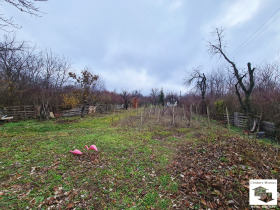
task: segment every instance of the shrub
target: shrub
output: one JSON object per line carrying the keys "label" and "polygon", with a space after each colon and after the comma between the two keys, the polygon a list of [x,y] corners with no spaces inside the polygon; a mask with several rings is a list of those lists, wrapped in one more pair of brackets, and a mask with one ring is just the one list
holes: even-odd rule
{"label": "shrub", "polygon": [[63,100],[62,107],[66,109],[70,109],[77,106],[78,102],[79,104],[79,99],[74,95],[63,94],[62,96]]}
{"label": "shrub", "polygon": [[223,117],[225,110],[225,105],[223,100],[216,100],[214,103],[215,110],[215,114],[218,119],[223,119]]}

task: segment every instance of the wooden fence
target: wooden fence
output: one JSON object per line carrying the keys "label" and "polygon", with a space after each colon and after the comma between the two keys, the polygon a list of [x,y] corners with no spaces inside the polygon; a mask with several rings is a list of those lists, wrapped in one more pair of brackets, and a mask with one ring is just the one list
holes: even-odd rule
{"label": "wooden fence", "polygon": [[[5,107],[4,110],[4,114],[10,116],[17,120],[21,119],[26,120],[24,119],[29,119],[39,117],[40,110],[40,106],[37,106],[29,105],[27,106],[17,106]],[[123,108],[124,107],[120,105],[102,104],[98,104],[95,106],[86,106],[84,112],[85,114],[94,113],[98,113],[105,114],[110,112],[111,111],[117,111]],[[58,112],[60,116],[76,116],[81,114],[81,111],[82,107],[80,104],[77,108],[73,108],[69,110],[59,110]]]}
{"label": "wooden fence", "polygon": [[25,119],[34,118],[36,117],[38,112],[35,106],[30,105],[28,106],[13,106],[4,108],[4,112],[6,115],[14,117],[14,119]]}
{"label": "wooden fence", "polygon": [[[240,127],[246,129],[248,129],[248,120],[247,116],[242,113],[234,112],[233,114],[229,114],[229,119],[230,125]],[[262,121],[260,125],[260,129],[261,131],[265,131],[267,136],[273,136],[278,138],[279,133],[279,129],[274,122]],[[225,113],[224,118],[225,122],[227,121],[227,117]]]}
{"label": "wooden fence", "polygon": [[[87,114],[91,114],[95,113],[106,114],[110,112],[110,111],[119,110],[119,107],[121,107],[117,105],[105,104],[98,104],[95,106],[91,106],[87,105],[85,108],[84,113]],[[82,108],[80,105],[78,108],[74,108],[69,110],[61,111],[60,114],[62,116],[76,116],[81,114],[81,110]],[[90,110],[93,110],[91,113]]]}
{"label": "wooden fence", "polygon": [[275,137],[279,138],[279,128],[277,128],[276,124],[271,122],[266,121],[262,121],[261,126],[262,130],[264,130],[268,136],[277,136]]}
{"label": "wooden fence", "polygon": [[[242,113],[234,112],[233,114],[229,114],[229,119],[230,125],[239,127],[246,128],[248,127],[248,121],[247,116]],[[224,120],[227,121],[227,117],[225,113],[224,118]]]}

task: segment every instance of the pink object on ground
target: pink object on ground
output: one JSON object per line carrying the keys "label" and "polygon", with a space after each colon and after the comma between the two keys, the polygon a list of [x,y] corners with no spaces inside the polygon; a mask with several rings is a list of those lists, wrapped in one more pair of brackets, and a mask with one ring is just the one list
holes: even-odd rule
{"label": "pink object on ground", "polygon": [[91,145],[89,148],[86,144],[85,146],[87,149],[88,150],[94,150],[98,151],[97,147],[95,145]]}
{"label": "pink object on ground", "polygon": [[71,153],[79,155],[82,155],[82,152],[79,150],[75,149],[74,151],[70,151]]}

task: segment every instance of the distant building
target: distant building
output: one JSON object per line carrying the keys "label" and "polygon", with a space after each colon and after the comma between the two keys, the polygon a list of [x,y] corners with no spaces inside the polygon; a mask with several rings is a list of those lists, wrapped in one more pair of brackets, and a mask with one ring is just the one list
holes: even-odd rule
{"label": "distant building", "polygon": [[166,104],[166,106],[170,107],[171,105],[171,107],[174,106],[176,107],[177,105],[177,101],[173,102],[167,101]]}

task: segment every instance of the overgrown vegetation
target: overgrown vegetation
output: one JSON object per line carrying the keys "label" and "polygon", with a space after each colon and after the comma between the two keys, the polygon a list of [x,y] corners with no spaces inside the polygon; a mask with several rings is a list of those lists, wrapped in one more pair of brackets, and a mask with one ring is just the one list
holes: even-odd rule
{"label": "overgrown vegetation", "polygon": [[[248,191],[247,187],[249,178],[272,178],[279,179],[280,166],[278,148],[274,146],[260,143],[254,140],[244,138],[238,133],[231,133],[221,126],[214,123],[210,125],[203,118],[195,117],[190,128],[183,123],[171,124],[169,115],[161,116],[159,124],[153,114],[143,114],[144,118],[141,123],[140,112],[127,112],[120,114],[95,117],[59,119],[45,122],[29,121],[6,124],[0,127],[1,156],[0,193],[0,209],[6,209],[11,208],[20,209],[28,207],[33,208],[94,208],[98,209],[111,208],[135,208],[139,209],[154,208],[160,209],[181,208],[223,208],[232,207],[242,208],[248,205]],[[82,148],[87,144],[93,144],[97,145],[99,152],[89,151]],[[85,154],[81,156],[75,156],[68,151],[79,148]]]}
{"label": "overgrown vegetation", "polygon": [[[260,66],[248,62],[246,71],[242,69],[226,54],[223,29],[216,29],[215,34],[218,38],[215,42],[209,43],[212,54],[221,56],[230,66],[214,67],[211,72],[203,73],[200,68],[193,69],[185,81],[186,86],[196,81],[195,86],[199,93],[190,92],[182,96],[174,92],[165,92],[158,87],[152,88],[150,96],[143,96],[139,90],[129,91],[125,89],[120,93],[108,91],[99,76],[93,73],[88,67],[80,72],[73,70],[70,60],[47,50],[37,50],[25,42],[18,42],[15,37],[4,36],[0,43],[0,118],[6,114],[2,109],[7,106],[16,106],[35,105],[40,119],[47,118],[51,115],[59,117],[60,109],[70,109],[82,104],[81,117],[84,117],[85,106],[99,103],[112,104],[122,104],[126,112],[104,116],[98,116],[81,118],[75,117],[42,122],[36,120],[8,123],[0,126],[0,161],[1,165],[0,178],[0,209],[7,209],[127,209],[131,208],[142,209],[248,209],[249,205],[248,185],[250,179],[280,179],[280,163],[279,146],[264,140],[257,140],[243,135],[240,129],[233,128],[229,131],[217,123],[210,120],[210,116],[223,121],[226,106],[230,112],[243,111],[249,116],[248,121],[254,118],[254,123],[264,120],[275,122],[275,132],[279,130],[280,120],[280,98],[279,61]],[[38,16],[41,12],[34,2],[28,0],[16,1],[3,0],[8,4],[27,14]],[[5,30],[10,27],[20,28],[12,19],[0,13],[0,29]],[[85,150],[84,145],[97,144],[98,152]],[[80,156],[76,156],[68,151],[80,148],[84,154]],[[128,110],[132,103],[134,108],[143,107],[135,111]],[[197,114],[208,115],[208,121]],[[262,128],[258,126],[257,131]]]}

